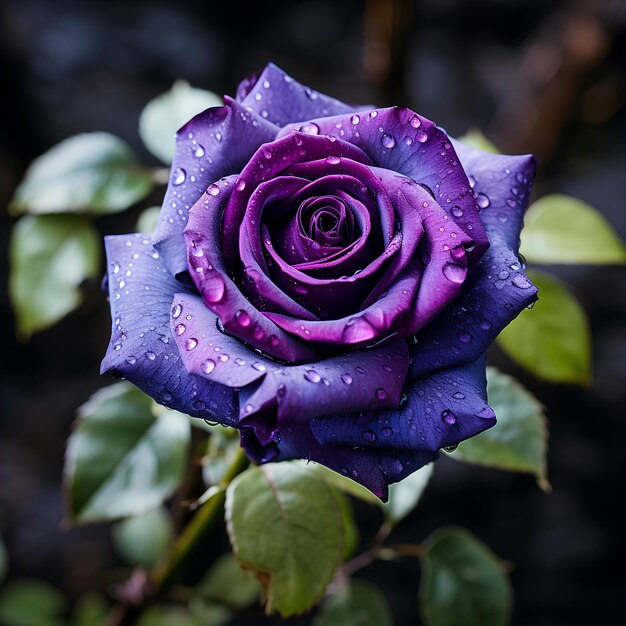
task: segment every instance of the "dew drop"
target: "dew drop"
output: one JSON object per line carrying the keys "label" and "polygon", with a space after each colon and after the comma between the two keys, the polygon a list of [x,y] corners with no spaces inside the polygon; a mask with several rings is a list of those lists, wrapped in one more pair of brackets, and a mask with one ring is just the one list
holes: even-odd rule
{"label": "dew drop", "polygon": [[527,289],[532,287],[532,283],[526,276],[522,274],[517,274],[512,280],[512,284],[516,287],[522,289]]}
{"label": "dew drop", "polygon": [[419,128],[421,125],[421,121],[417,115],[414,115],[410,120],[410,125],[414,128]]}
{"label": "dew drop", "polygon": [[491,407],[487,405],[486,405],[476,414],[478,418],[485,419],[495,419],[496,416],[495,413]]}
{"label": "dew drop", "polygon": [[247,327],[251,324],[251,319],[248,313],[245,310],[241,309],[235,313],[235,319],[238,324],[243,327]]}
{"label": "dew drop", "polygon": [[453,398],[458,399],[456,400],[461,400],[465,399],[466,396],[461,392],[458,391],[453,394]]}
{"label": "dew drop", "polygon": [[301,132],[311,135],[318,135],[320,131],[320,129],[318,125],[312,122],[309,122],[301,127]]}
{"label": "dew drop", "polygon": [[388,149],[392,149],[396,144],[395,138],[392,135],[388,134],[384,134],[381,139],[381,142],[384,147]]}
{"label": "dew drop", "polygon": [[148,351],[147,353],[146,351],[146,356],[149,360],[153,361],[156,359],[156,355],[154,352],[150,351]]}
{"label": "dew drop", "polygon": [[176,319],[181,316],[182,310],[182,305],[178,304],[177,304],[173,306],[172,311],[172,316],[175,320]]}
{"label": "dew drop", "polygon": [[194,155],[199,158],[205,155],[205,151],[203,146],[198,144],[194,152]]}
{"label": "dew drop", "polygon": [[270,338],[270,344],[275,347],[278,346],[279,342],[279,338],[275,335],[272,335]]}
{"label": "dew drop", "polygon": [[304,378],[308,381],[314,383],[319,383],[321,380],[321,376],[314,370],[307,370],[304,375]]}
{"label": "dew drop", "polygon": [[271,150],[267,149],[264,149],[263,152],[264,157],[269,160],[272,158],[272,154]]}
{"label": "dew drop", "polygon": [[126,358],[126,362],[127,364],[132,365],[136,363],[136,358],[133,356],[128,356],[130,357]]}
{"label": "dew drop", "polygon": [[490,200],[487,195],[483,193],[479,193],[476,197],[476,202],[479,208],[484,209],[485,209],[490,206]]}
{"label": "dew drop", "polygon": [[442,271],[445,277],[451,282],[457,284],[461,284],[465,279],[467,272],[467,267],[456,263],[448,262],[443,265]]}
{"label": "dew drop", "polygon": [[353,380],[352,376],[350,374],[346,373],[344,374],[342,374],[341,377],[342,382],[348,385],[352,384]]}
{"label": "dew drop", "polygon": [[421,143],[425,143],[428,139],[428,135],[426,131],[422,130],[417,133],[416,137],[417,141]]}
{"label": "dew drop", "polygon": [[382,434],[387,438],[393,435],[393,430],[391,427],[387,426],[386,426],[382,428]]}
{"label": "dew drop", "polygon": [[330,156],[328,157],[327,157],[326,161],[328,164],[335,165],[339,164],[341,161],[340,157],[334,156]]}
{"label": "dew drop", "polygon": [[448,453],[453,453],[458,448],[458,444],[454,444],[454,445],[444,447],[443,450]]}
{"label": "dew drop", "polygon": [[253,368],[258,371],[263,372],[267,369],[265,365],[259,362],[256,362],[252,364],[252,366]]}
{"label": "dew drop", "polygon": [[236,365],[241,366],[245,365],[246,363],[247,362],[243,359],[239,357],[234,360],[234,361]]}
{"label": "dew drop", "polygon": [[446,424],[450,425],[454,425],[456,422],[456,416],[450,410],[446,409],[441,414],[442,419]]}
{"label": "dew drop", "polygon": [[461,343],[466,344],[470,343],[472,341],[472,337],[470,333],[466,332],[462,332],[458,334],[458,338]]}
{"label": "dew drop", "polygon": [[173,179],[172,181],[175,186],[181,185],[185,180],[186,178],[186,173],[184,169],[180,168],[176,168],[176,169],[173,174]]}
{"label": "dew drop", "polygon": [[203,373],[208,375],[212,373],[216,365],[215,361],[211,359],[207,359],[202,363],[201,368]]}
{"label": "dew drop", "polygon": [[459,218],[463,216],[463,211],[460,207],[456,206],[453,206],[451,210],[452,215],[457,218]]}
{"label": "dew drop", "polygon": [[207,191],[210,195],[214,197],[218,195],[219,195],[220,191],[219,187],[215,184],[211,184],[208,188]]}
{"label": "dew drop", "polygon": [[376,391],[376,399],[381,401],[385,399],[387,397],[387,393],[385,389],[383,388],[378,388]]}
{"label": "dew drop", "polygon": [[236,190],[238,191],[242,191],[245,189],[246,185],[245,181],[241,180],[239,180],[236,185]]}
{"label": "dew drop", "polygon": [[183,335],[186,330],[186,326],[183,324],[177,324],[175,328],[175,334],[178,336]]}
{"label": "dew drop", "polygon": [[376,440],[376,435],[373,431],[369,430],[365,430],[362,434],[362,437],[364,441],[368,442],[372,442]]}
{"label": "dew drop", "polygon": [[216,303],[222,300],[223,296],[224,296],[225,286],[223,279],[218,275],[213,275],[205,280],[202,286],[203,288],[203,295],[206,301],[212,303]]}
{"label": "dew drop", "polygon": [[185,347],[187,351],[190,351],[197,347],[199,341],[195,338],[191,337],[185,341]]}
{"label": "dew drop", "polygon": [[351,123],[354,125],[356,125],[360,123],[360,117],[357,115],[353,115],[351,118]]}

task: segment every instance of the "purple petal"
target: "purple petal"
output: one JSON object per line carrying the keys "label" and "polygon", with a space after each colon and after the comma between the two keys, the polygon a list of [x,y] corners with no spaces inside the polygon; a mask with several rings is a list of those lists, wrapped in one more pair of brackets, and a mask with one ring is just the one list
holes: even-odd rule
{"label": "purple petal", "polygon": [[492,229],[501,235],[512,249],[517,251],[524,212],[528,206],[529,199],[535,175],[536,159],[531,155],[510,156],[487,153],[465,145],[457,141],[453,141],[454,146],[469,177],[481,211],[480,218],[490,234]]}
{"label": "purple petal", "polygon": [[271,62],[261,72],[257,72],[240,84],[236,95],[241,101],[243,106],[280,127],[292,122],[302,121],[314,118],[353,112],[359,108],[346,104],[299,83]]}
{"label": "purple petal", "polygon": [[101,367],[102,373],[109,372],[129,380],[160,403],[188,414],[232,426],[237,424],[238,398],[232,390],[188,373],[182,362],[170,329],[170,310],[174,294],[182,290],[181,284],[172,277],[156,250],[150,244],[149,235],[134,234],[107,237],[104,242],[106,247],[110,304],[113,323],[111,340]]}
{"label": "purple petal", "polygon": [[238,103],[226,97],[224,107],[210,108],[196,116],[178,131],[176,139],[176,153],[172,165],[170,181],[165,195],[159,220],[153,238],[154,245],[159,250],[172,274],[176,275],[187,270],[187,261],[182,234],[187,222],[189,209],[200,197],[211,183],[223,177],[240,171],[260,145],[274,139],[278,128],[253,113],[247,111]]}
{"label": "purple petal", "polygon": [[411,347],[412,362],[409,374],[410,379],[444,368],[454,367],[476,360],[488,347],[503,328],[507,325],[525,308],[537,300],[537,290],[524,273],[520,262],[516,254],[498,234],[491,233],[491,247],[469,275],[463,287],[461,296],[416,335],[416,344]]}
{"label": "purple petal", "polygon": [[280,441],[262,445],[251,428],[242,427],[241,432],[241,442],[249,457],[257,464],[273,461],[281,461],[293,459],[304,459],[320,463],[339,473],[349,477],[365,486],[383,501],[387,501],[389,484],[402,479],[438,457],[438,452],[375,449],[375,450],[352,446],[328,445],[321,445],[312,434],[308,423],[298,423],[280,431]]}
{"label": "purple petal", "polygon": [[[471,266],[480,258],[488,246],[488,241],[479,217],[476,202],[471,191],[468,178],[447,135],[432,122],[405,108],[394,107],[383,109],[375,109],[366,113],[343,115],[309,121],[306,126],[315,125],[319,134],[336,136],[363,149],[376,165],[409,177],[427,188],[446,212],[475,243],[474,249],[467,254]],[[279,134],[279,138],[290,132],[304,127],[296,123],[283,129]]]}
{"label": "purple petal", "polygon": [[295,422],[307,421],[314,417],[337,413],[396,406],[399,402],[408,366],[408,352],[405,342],[400,341],[381,349],[341,355],[306,365],[293,366],[268,372],[257,389],[242,390],[240,414],[240,425],[253,428],[261,444],[265,445],[272,441],[276,429],[284,427]]}
{"label": "purple petal", "polygon": [[366,411],[359,414],[336,417],[316,418],[310,421],[312,432],[321,445],[362,446],[368,448],[436,452],[441,448],[455,445],[495,425],[495,414],[486,402],[485,358],[481,357],[476,361],[467,365],[438,372],[424,378],[417,379],[405,386],[403,406],[386,410]]}
{"label": "purple petal", "polygon": [[191,276],[207,307],[217,315],[226,331],[267,354],[288,362],[300,362],[315,359],[316,355],[312,350],[280,329],[248,301],[232,280],[225,266],[221,248],[222,241],[219,217],[230,196],[238,191],[233,191],[237,177],[229,177],[212,184],[210,188],[192,208],[189,215],[189,223],[184,233],[189,252],[188,259]]}
{"label": "purple petal", "polygon": [[174,298],[171,310],[171,331],[179,350],[181,358],[187,370],[191,373],[223,385],[238,388],[248,385],[264,377],[266,372],[282,368],[279,364],[256,353],[238,340],[220,331],[217,326],[218,317],[205,306],[201,298],[192,295],[179,293]]}

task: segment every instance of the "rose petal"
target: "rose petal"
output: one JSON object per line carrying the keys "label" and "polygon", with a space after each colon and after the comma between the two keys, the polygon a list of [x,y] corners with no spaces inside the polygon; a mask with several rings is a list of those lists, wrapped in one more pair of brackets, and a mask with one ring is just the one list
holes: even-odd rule
{"label": "rose petal", "polygon": [[410,379],[444,368],[453,367],[473,361],[483,353],[503,328],[507,325],[526,307],[537,299],[537,290],[524,273],[520,261],[515,253],[497,233],[491,233],[491,247],[466,279],[461,296],[416,335],[417,344],[411,347],[412,362],[409,374]]}
{"label": "rose petal", "polygon": [[531,155],[520,155],[512,156],[487,153],[467,146],[457,141],[452,141],[465,170],[471,178],[478,203],[481,208],[480,218],[486,228],[492,227],[501,235],[513,250],[517,250],[519,245],[519,235],[522,227],[523,215],[528,203],[535,175],[536,159]]}
{"label": "rose petal", "polygon": [[250,384],[264,377],[266,372],[282,368],[279,364],[258,354],[237,339],[219,331],[217,325],[218,317],[206,307],[200,297],[180,293],[175,295],[172,305],[170,319],[171,331],[179,350],[180,356],[187,370],[191,373],[223,385],[239,388]]}
{"label": "rose petal", "polygon": [[243,106],[279,126],[298,121],[355,111],[361,108],[346,104],[301,84],[271,62],[263,70],[242,81],[237,91],[237,96],[241,101]]}
{"label": "rose petal", "polygon": [[209,189],[192,208],[189,215],[189,222],[184,234],[188,250],[188,259],[191,276],[206,305],[219,317],[223,326],[226,331],[269,355],[288,362],[297,362],[308,361],[316,358],[315,352],[280,329],[257,309],[242,293],[229,276],[225,266],[221,248],[221,231],[218,217],[230,196],[238,191],[233,191],[237,177],[232,176],[213,183]]}
{"label": "rose petal", "polygon": [[398,404],[408,365],[408,352],[405,342],[399,341],[379,350],[345,354],[306,365],[293,366],[268,372],[257,389],[242,390],[240,414],[240,425],[253,428],[261,444],[266,445],[271,441],[275,430],[299,421],[308,421],[314,416],[394,406]]}
{"label": "rose petal", "polygon": [[308,423],[298,423],[280,431],[280,441],[262,445],[256,437],[252,428],[241,428],[241,442],[248,456],[257,464],[273,461],[277,462],[293,459],[304,459],[320,463],[339,473],[349,477],[365,486],[384,502],[388,500],[388,485],[402,479],[438,457],[438,452],[377,449],[373,450],[354,446],[320,445],[311,432]]}
{"label": "rose petal", "polygon": [[273,140],[278,129],[267,121],[247,111],[237,102],[225,96],[225,106],[208,109],[193,118],[178,131],[176,139],[176,151],[172,166],[170,179],[153,239],[153,243],[160,253],[172,274],[176,275],[187,270],[187,260],[182,234],[187,222],[189,209],[200,197],[211,183],[225,176],[239,172],[261,144]]}
{"label": "rose petal", "polygon": [[387,448],[436,452],[441,448],[454,445],[495,425],[495,414],[486,402],[485,358],[481,357],[477,361],[461,367],[437,372],[424,378],[417,379],[405,386],[402,407],[337,417],[315,418],[310,423],[313,434],[322,445],[349,445],[376,448]]}
{"label": "rose petal", "polygon": [[[425,186],[447,213],[474,241],[476,247],[467,255],[471,266],[482,256],[488,245],[488,240],[479,218],[476,202],[471,192],[468,178],[447,135],[432,122],[408,109],[400,107],[375,109],[366,113],[343,115],[313,120],[308,124],[315,124],[321,135],[334,135],[363,149],[376,165],[404,175]],[[280,131],[278,138],[283,137],[292,130],[300,128],[300,124],[291,124]]]}
{"label": "rose petal", "polygon": [[111,341],[101,367],[101,373],[108,372],[127,379],[162,404],[188,414],[232,426],[237,424],[238,398],[232,390],[188,373],[181,360],[170,330],[169,313],[173,297],[183,287],[170,274],[158,252],[150,244],[149,235],[134,234],[107,237],[105,241],[111,311],[113,320]]}

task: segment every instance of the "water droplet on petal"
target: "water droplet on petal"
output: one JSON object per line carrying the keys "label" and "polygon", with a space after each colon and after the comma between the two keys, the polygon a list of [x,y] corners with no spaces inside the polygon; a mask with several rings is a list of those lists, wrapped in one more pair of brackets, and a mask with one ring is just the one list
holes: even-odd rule
{"label": "water droplet on petal", "polygon": [[354,125],[356,125],[360,123],[360,117],[357,115],[353,115],[351,118],[351,123]]}
{"label": "water droplet on petal", "polygon": [[520,274],[515,276],[512,280],[512,284],[517,287],[521,289],[527,289],[533,287],[531,282],[524,274]]}
{"label": "water droplet on petal", "polygon": [[417,115],[414,115],[410,120],[410,125],[414,128],[419,128],[421,125],[421,121]]}
{"label": "water droplet on petal", "polygon": [[183,324],[178,324],[175,328],[175,334],[178,336],[182,335],[186,330],[186,326]]}
{"label": "water droplet on petal", "polygon": [[270,338],[270,344],[275,347],[279,344],[279,339],[276,335],[272,335]]}
{"label": "water droplet on petal", "polygon": [[483,193],[479,193],[476,197],[476,202],[479,208],[484,209],[485,209],[490,206],[490,200],[487,195]]}
{"label": "water droplet on petal", "polygon": [[472,341],[472,337],[470,333],[466,332],[462,332],[458,334],[458,338],[460,342],[466,344],[471,342]]}
{"label": "water droplet on petal", "polygon": [[238,191],[242,191],[244,190],[246,186],[246,182],[242,180],[239,180],[236,185],[237,192]]}
{"label": "water droplet on petal", "polygon": [[314,383],[319,383],[321,380],[321,376],[314,370],[307,370],[304,375],[304,378],[308,381]]}
{"label": "water droplet on petal", "polygon": [[369,430],[367,430],[362,433],[362,437],[364,441],[368,442],[372,442],[376,440],[376,435],[373,431]]}
{"label": "water droplet on petal", "polygon": [[441,414],[442,419],[446,424],[450,425],[454,425],[456,422],[456,416],[450,410],[446,409]]}
{"label": "water droplet on petal", "polygon": [[393,430],[391,427],[387,426],[386,426],[382,428],[382,433],[384,436],[388,438],[389,437],[393,434]]}
{"label": "water droplet on petal", "polygon": [[199,341],[195,338],[191,337],[185,341],[185,347],[187,351],[190,351],[197,347]]}
{"label": "water droplet on petal", "polygon": [[247,327],[251,324],[251,319],[248,313],[245,310],[241,309],[235,313],[235,319],[238,324],[243,327]]}
{"label": "water droplet on petal", "polygon": [[214,197],[220,194],[220,190],[217,184],[211,184],[208,188],[207,191],[210,195]]}
{"label": "water droplet on petal", "polygon": [[204,298],[207,302],[214,303],[221,301],[224,295],[225,285],[222,277],[216,274],[213,274],[205,279],[202,284],[202,289]]}
{"label": "water droplet on petal", "polygon": [[341,376],[342,383],[343,382],[348,385],[352,384],[353,380],[352,376],[350,374],[346,373]]}
{"label": "water droplet on petal", "polygon": [[149,360],[153,361],[156,359],[156,355],[154,352],[150,351],[148,351],[147,353],[146,351],[146,356]]}
{"label": "water droplet on petal", "polygon": [[457,218],[459,218],[463,216],[463,211],[460,207],[456,206],[453,206],[451,210],[452,215]]}
{"label": "water droplet on petal", "polygon": [[267,149],[264,149],[263,152],[264,157],[269,160],[272,158],[272,154],[271,150]]}
{"label": "water droplet on petal", "polygon": [[487,405],[486,405],[476,414],[478,418],[485,419],[495,419],[496,417],[495,413],[491,407]]}
{"label": "water droplet on petal", "polygon": [[136,363],[136,358],[133,356],[128,356],[130,357],[126,358],[126,363],[132,365]]}
{"label": "water droplet on petal", "polygon": [[465,398],[466,396],[461,392],[458,391],[453,394],[453,398],[460,400],[466,399]]}
{"label": "water droplet on petal", "polygon": [[467,272],[467,267],[456,263],[449,262],[444,264],[442,271],[445,277],[451,282],[457,284],[461,284],[465,279]]}
{"label": "water droplet on petal", "polygon": [[241,366],[245,365],[246,363],[247,362],[243,359],[238,357],[234,361],[236,365]]}
{"label": "water droplet on petal", "polygon": [[328,164],[335,165],[339,164],[341,161],[340,157],[334,156],[329,156],[331,157],[327,157],[326,161]]}
{"label": "water droplet on petal", "polygon": [[388,134],[384,134],[381,139],[381,142],[384,147],[389,149],[393,148],[396,144],[395,138],[392,135]]}
{"label": "water droplet on petal", "polygon": [[416,137],[417,141],[421,143],[425,143],[428,139],[428,135],[426,131],[422,130],[417,133]]}
{"label": "water droplet on petal", "polygon": [[177,303],[177,304],[173,306],[172,310],[172,314],[171,312],[173,318],[176,319],[181,315],[183,308],[182,310],[182,305],[181,305]]}
{"label": "water droplet on petal", "polygon": [[381,401],[385,399],[387,397],[387,393],[385,389],[383,388],[378,388],[376,391],[376,399]]}
{"label": "water droplet on petal", "polygon": [[173,174],[173,180],[172,178],[173,185],[177,186],[182,184],[185,181],[186,177],[186,173],[184,169],[180,168],[176,168],[176,169]]}
{"label": "water droplet on petal", "polygon": [[195,152],[194,151],[195,156],[199,158],[205,155],[205,151],[203,146],[198,144],[196,147]]}
{"label": "water droplet on petal", "polygon": [[312,122],[309,122],[301,127],[300,129],[303,133],[311,135],[318,135],[320,131],[320,129],[318,125]]}
{"label": "water droplet on petal", "polygon": [[202,363],[201,368],[203,373],[208,375],[212,373],[216,365],[216,363],[211,359],[207,359]]}
{"label": "water droplet on petal", "polygon": [[263,372],[267,369],[265,365],[259,362],[256,362],[252,364],[252,366],[253,368],[258,371]]}
{"label": "water droplet on petal", "polygon": [[454,445],[444,447],[443,450],[448,453],[453,453],[458,448],[458,444],[454,444]]}

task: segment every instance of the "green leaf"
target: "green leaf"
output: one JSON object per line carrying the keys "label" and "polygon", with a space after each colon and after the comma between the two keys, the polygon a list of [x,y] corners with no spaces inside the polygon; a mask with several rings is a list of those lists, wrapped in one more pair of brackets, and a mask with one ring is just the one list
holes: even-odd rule
{"label": "green leaf", "polygon": [[494,427],[460,444],[452,456],[453,459],[500,469],[534,474],[540,487],[545,490],[550,489],[546,474],[547,428],[542,406],[518,381],[494,368],[487,368],[489,403],[496,413],[497,422]]}
{"label": "green leaf", "polygon": [[151,172],[139,162],[129,146],[119,138],[105,132],[94,132],[77,135],[64,140],[33,161],[10,203],[10,210],[15,213],[29,212],[38,214],[78,212],[111,213],[122,211],[146,197],[153,187]]}
{"label": "green leaf", "polygon": [[389,499],[387,503],[383,505],[383,511],[386,519],[392,524],[396,524],[410,513],[415,507],[420,499],[423,492],[431,477],[433,470],[433,464],[431,463],[414,472],[410,475],[398,483],[391,484],[389,487]]}
{"label": "green leaf", "polygon": [[224,554],[214,563],[205,577],[196,587],[194,593],[199,595],[203,600],[220,604],[225,604],[233,609],[244,609],[254,603],[259,597],[260,587],[253,573],[240,567],[233,554]]}
{"label": "green leaf", "polygon": [[142,211],[138,218],[135,231],[143,233],[150,233],[154,232],[159,216],[161,208],[157,206],[153,206]]}
{"label": "green leaf", "polygon": [[6,576],[8,569],[8,557],[5,546],[0,538],[0,585]]}
{"label": "green leaf", "polygon": [[132,517],[121,522],[112,527],[112,535],[113,543],[121,557],[129,564],[150,567],[156,564],[165,554],[174,536],[174,529],[170,515],[161,507],[140,516]]}
{"label": "green leaf", "polygon": [[[135,626],[204,626],[213,625],[213,621],[200,621],[185,608],[179,607],[150,606],[142,612]],[[215,626],[218,626],[216,621]]]}
{"label": "green leaf", "polygon": [[77,216],[50,215],[46,216],[28,216],[19,220],[13,230],[10,246],[10,258],[11,266],[9,282],[10,294],[15,314],[18,334],[25,338],[54,324],[79,305],[83,297],[77,287],[86,279],[97,275],[100,265],[100,239],[94,228]]}
{"label": "green leaf", "polygon": [[313,626],[392,626],[392,616],[386,598],[376,586],[363,580],[352,580],[349,586],[343,589],[324,601],[313,622]]}
{"label": "green leaf", "polygon": [[219,106],[223,104],[222,98],[211,92],[191,87],[186,81],[176,81],[170,91],[157,97],[148,103],[141,114],[139,122],[139,133],[149,151],[164,163],[170,164],[173,158],[175,150],[175,136],[177,131],[195,115],[210,107]]}
{"label": "green leaf", "polygon": [[521,252],[530,262],[553,264],[626,264],[626,247],[606,218],[590,205],[578,199],[566,195],[554,194],[543,197],[531,205],[524,217],[524,228],[521,235]]}
{"label": "green leaf", "polygon": [[467,133],[458,139],[459,141],[466,145],[476,149],[491,153],[498,154],[500,153],[499,149],[493,143],[489,141],[479,129],[472,128],[467,131]]}
{"label": "green leaf", "polygon": [[78,424],[68,443],[65,472],[70,512],[75,522],[82,523],[143,514],[159,506],[179,485],[185,470],[190,434],[189,419],[184,415],[168,410],[153,411],[153,400],[125,381],[100,390],[79,410]]}
{"label": "green leaf", "polygon": [[66,623],[59,617],[66,607],[66,600],[55,588],[44,582],[33,580],[21,580],[14,583],[4,589],[0,595],[0,624],[11,626],[61,626]]}
{"label": "green leaf", "polygon": [[329,484],[352,496],[370,504],[381,505],[380,499],[362,485],[343,475],[331,470],[323,465],[307,461],[294,461],[300,463],[303,467],[307,467],[309,471],[314,472],[322,479]]}
{"label": "green leaf", "polygon": [[560,281],[548,274],[536,271],[526,271],[539,290],[539,299],[533,308],[522,312],[498,337],[498,343],[511,358],[539,378],[554,382],[589,384],[591,376],[591,340],[588,320],[582,306]]}
{"label": "green leaf", "polygon": [[[207,427],[210,437],[207,443],[207,450],[202,459],[202,472],[204,481],[208,486],[219,485],[222,481],[227,471],[238,454],[241,446],[237,429],[216,425]],[[202,423],[200,420],[193,420]]]}
{"label": "green leaf", "polygon": [[420,592],[421,610],[426,626],[507,626],[510,622],[512,595],[510,585],[501,561],[483,544],[468,532],[463,529],[448,528],[437,531],[425,543],[426,554],[422,561],[423,573]]}
{"label": "green leaf", "polygon": [[73,626],[104,626],[106,623],[107,609],[107,604],[102,596],[92,593],[88,593],[79,598],[74,609],[72,622]]}
{"label": "green leaf", "polygon": [[243,568],[254,571],[263,588],[268,612],[276,610],[284,617],[305,612],[321,598],[337,566],[341,562],[344,548],[344,530],[342,518],[332,487],[300,464],[284,462],[249,468],[232,482],[227,490],[226,505],[226,517],[229,536],[237,557]]}

